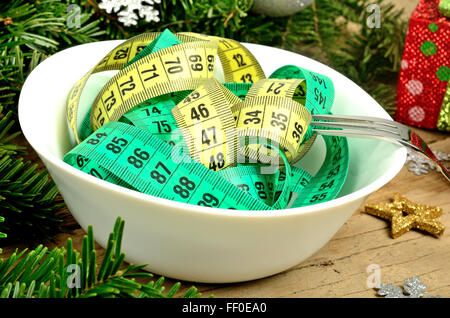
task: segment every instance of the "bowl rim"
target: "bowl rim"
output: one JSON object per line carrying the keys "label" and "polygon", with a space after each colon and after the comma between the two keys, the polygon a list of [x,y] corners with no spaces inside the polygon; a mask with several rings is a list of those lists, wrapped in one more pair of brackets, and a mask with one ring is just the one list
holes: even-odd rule
{"label": "bowl rim", "polygon": [[[355,201],[374,192],[386,184],[396,176],[403,166],[406,159],[406,149],[402,147],[396,151],[396,159],[392,165],[384,172],[382,176],[365,186],[353,192],[329,201],[302,207],[279,210],[257,211],[259,210],[228,210],[217,208],[212,208],[199,206],[192,204],[179,202],[153,196],[119,186],[94,177],[79,170],[64,162],[45,147],[38,147],[39,143],[34,142],[34,136],[28,126],[22,124],[26,121],[25,100],[27,98],[28,87],[38,72],[37,71],[47,66],[56,56],[61,57],[69,51],[76,49],[87,48],[102,45],[107,42],[111,43],[120,44],[126,40],[109,40],[82,44],[65,49],[54,54],[38,65],[31,73],[26,80],[21,91],[18,103],[18,108],[19,122],[21,126],[23,134],[28,142],[41,158],[49,162],[63,171],[84,182],[89,182],[93,183],[97,186],[113,191],[118,195],[127,195],[142,201],[160,205],[167,205],[184,212],[202,213],[210,216],[227,217],[243,217],[262,218],[285,217],[296,215],[310,214],[329,209],[333,209]],[[328,71],[327,75],[333,74],[333,77],[338,77],[352,85],[356,86],[362,90],[361,93],[366,95],[375,102],[382,111],[385,118],[393,120],[388,114],[368,93],[363,90],[356,84],[345,76],[328,66],[298,53],[288,51],[259,44],[240,42],[250,50],[252,46],[268,48],[299,55],[308,60],[314,64],[319,64]]]}

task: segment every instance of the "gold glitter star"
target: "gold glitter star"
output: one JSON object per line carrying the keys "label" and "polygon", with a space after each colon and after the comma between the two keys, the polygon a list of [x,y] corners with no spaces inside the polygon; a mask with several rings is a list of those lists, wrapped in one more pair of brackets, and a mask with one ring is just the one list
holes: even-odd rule
{"label": "gold glitter star", "polygon": [[365,204],[365,212],[372,215],[391,221],[391,234],[394,239],[398,237],[413,228],[425,231],[437,237],[443,234],[445,228],[443,224],[434,219],[442,215],[442,208],[430,206],[414,203],[397,193],[394,196],[394,201],[391,203],[369,204]]}

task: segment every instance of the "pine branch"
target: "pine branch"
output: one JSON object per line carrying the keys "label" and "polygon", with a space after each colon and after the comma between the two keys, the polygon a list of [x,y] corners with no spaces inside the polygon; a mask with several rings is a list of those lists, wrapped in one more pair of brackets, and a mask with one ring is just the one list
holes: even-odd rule
{"label": "pine branch", "polygon": [[0,105],[0,155],[10,155],[25,154],[25,147],[17,145],[11,142],[21,133],[18,132],[8,135],[8,133],[14,125],[15,121],[12,119],[13,115],[11,111],[4,115],[3,116],[2,109]]}
{"label": "pine branch", "polygon": [[[372,1],[340,0],[316,0],[312,6],[292,16],[288,19],[284,18],[272,19],[270,26],[262,23],[260,18],[249,15],[248,32],[244,37],[252,42],[272,45],[295,51],[319,60],[347,76],[371,94],[388,112],[393,113],[395,104],[395,85],[385,85],[397,79],[406,33],[407,23],[401,17],[403,11],[394,9],[394,5],[388,4],[383,0]],[[366,22],[368,15],[366,9],[371,2],[380,5],[381,19],[381,28],[369,28]],[[265,27],[258,28],[254,26],[252,21]]]}
{"label": "pine branch", "polygon": [[373,98],[378,101],[389,114],[389,115],[393,117],[395,113],[396,99],[396,94],[395,85],[389,85],[382,83],[377,83],[376,86],[365,87],[367,86],[363,84],[363,88],[370,93]]}
{"label": "pine branch", "polygon": [[0,230],[9,234],[7,239],[0,241],[1,245],[24,241],[48,238],[61,231],[60,226],[66,212],[59,212],[63,205],[61,200],[56,198],[58,191],[53,181],[49,180],[48,175],[46,171],[37,172],[37,164],[32,165],[31,162],[24,162],[22,158],[17,159],[13,158],[8,155],[2,154],[0,157],[0,204],[2,208],[0,210],[0,216],[6,218],[5,222],[0,224]]}
{"label": "pine branch", "polygon": [[[407,26],[406,22],[401,18],[402,10],[395,10],[393,5],[389,4],[385,4],[384,0],[379,0],[380,10],[382,15],[381,28],[369,28],[366,23],[367,13],[360,16],[358,23],[360,33],[351,33],[346,39],[343,46],[338,46],[338,50],[329,52],[330,64],[336,69],[347,76],[364,89],[375,99],[392,115],[395,111],[395,101],[396,95],[395,82],[398,76],[403,49]],[[362,11],[370,2],[366,1],[362,3]]]}
{"label": "pine branch", "polygon": [[71,28],[67,23],[71,13],[66,11],[70,1],[58,1],[54,0],[44,1],[31,1],[15,0],[0,2],[0,26],[0,105],[7,110],[11,110],[16,113],[17,98],[24,81],[28,74],[43,60],[50,55],[71,45],[94,41],[106,33],[98,27],[98,22],[89,14],[83,13],[80,17],[80,28]]}
{"label": "pine branch", "polygon": [[[0,232],[0,240],[1,238],[5,238],[8,236],[4,233]],[[4,222],[5,219],[4,218],[0,216],[0,223]],[[2,253],[2,249],[0,247],[0,254]]]}
{"label": "pine branch", "polygon": [[[153,278],[152,274],[140,271],[146,265],[136,266],[131,264],[123,269],[125,255],[121,251],[121,243],[124,226],[124,221],[119,217],[116,221],[113,231],[110,235],[104,256],[99,268],[96,263],[97,252],[94,248],[93,226],[88,226],[88,233],[83,238],[81,254],[72,247],[72,239],[67,239],[67,248],[56,248],[49,252],[41,245],[29,252],[25,250],[19,253],[15,251],[9,258],[0,260],[0,298],[79,298],[102,297],[170,298],[176,295],[181,285],[177,283],[165,294],[164,280],[163,276],[155,282],[151,281],[146,284],[137,283],[135,278]],[[184,293],[183,297],[200,297],[201,295],[194,286]]]}

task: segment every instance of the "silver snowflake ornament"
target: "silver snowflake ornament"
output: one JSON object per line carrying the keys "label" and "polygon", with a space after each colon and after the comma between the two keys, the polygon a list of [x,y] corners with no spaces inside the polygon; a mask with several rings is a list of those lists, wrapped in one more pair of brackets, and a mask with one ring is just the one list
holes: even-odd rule
{"label": "silver snowflake ornament", "polygon": [[[421,298],[427,293],[426,290],[427,286],[421,282],[417,276],[411,277],[413,278],[405,279],[403,289],[397,286],[395,286],[391,283],[387,284],[380,284],[378,291],[378,295],[387,298]],[[435,296],[430,296],[427,298],[441,298],[441,296],[437,295]]]}
{"label": "silver snowflake ornament", "polygon": [[415,276],[409,279],[405,279],[405,284],[403,287],[405,291],[409,296],[411,298],[418,298],[422,297],[427,293],[426,290],[426,285],[420,282],[419,277]]}
{"label": "silver snowflake ornament", "polygon": [[378,291],[378,295],[383,296],[386,298],[405,298],[405,296],[403,293],[402,289],[399,287],[393,287],[395,286],[391,283],[387,284],[381,284],[379,289]]}
{"label": "silver snowflake ornament", "polygon": [[[408,165],[408,170],[416,175],[428,174],[430,169],[435,170],[437,165],[432,161],[424,156],[412,150],[408,149],[407,157],[405,165]],[[441,151],[436,151],[438,152],[433,152],[437,159],[441,161],[450,161],[450,154],[445,153]]]}
{"label": "silver snowflake ornament", "polygon": [[422,175],[423,174],[428,174],[430,166],[425,163],[412,162],[408,167],[408,170],[418,176]]}

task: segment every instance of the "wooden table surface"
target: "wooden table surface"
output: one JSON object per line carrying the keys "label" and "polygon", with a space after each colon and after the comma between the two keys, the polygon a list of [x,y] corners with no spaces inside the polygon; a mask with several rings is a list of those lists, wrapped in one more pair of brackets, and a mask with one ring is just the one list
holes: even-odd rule
{"label": "wooden table surface", "polygon": [[[450,297],[450,184],[438,173],[432,170],[428,174],[417,176],[407,170],[406,165],[393,180],[374,193],[368,198],[367,203],[387,202],[397,192],[418,203],[443,207],[443,215],[439,219],[448,229],[438,238],[413,230],[396,239],[390,238],[390,226],[388,222],[362,212],[362,205],[324,247],[305,261],[282,273],[263,279],[243,283],[214,285],[182,282],[185,289],[194,284],[205,296],[212,295],[219,297],[376,297],[376,290],[367,287],[367,279],[372,272],[367,272],[368,266],[376,266],[381,269],[381,283],[391,282],[397,285],[403,285],[404,279],[417,276],[427,285],[429,294]],[[450,134],[414,129],[422,136],[432,149],[450,153]],[[69,235],[74,241],[74,247],[81,252],[81,241],[85,231],[75,225],[76,229],[71,233],[59,233],[53,242],[44,242],[47,247],[64,246]],[[4,247],[3,257],[10,255],[15,248],[25,248],[26,244]],[[96,245],[99,263],[104,251],[100,246]],[[167,279],[168,288],[175,282]]]}

